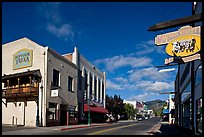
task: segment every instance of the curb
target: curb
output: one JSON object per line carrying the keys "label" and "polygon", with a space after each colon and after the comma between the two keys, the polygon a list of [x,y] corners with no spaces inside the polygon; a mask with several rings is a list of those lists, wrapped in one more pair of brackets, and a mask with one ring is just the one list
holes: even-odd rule
{"label": "curb", "polygon": [[102,126],[108,126],[112,124],[99,124],[97,125],[92,125],[88,126],[90,125],[82,126],[71,127],[67,128],[57,129],[59,131],[72,130],[72,129],[83,128],[91,127]]}
{"label": "curb", "polygon": [[152,130],[145,132],[149,134],[147,135],[154,135],[151,133],[153,133],[155,129],[161,125],[161,119],[155,126],[150,129]]}

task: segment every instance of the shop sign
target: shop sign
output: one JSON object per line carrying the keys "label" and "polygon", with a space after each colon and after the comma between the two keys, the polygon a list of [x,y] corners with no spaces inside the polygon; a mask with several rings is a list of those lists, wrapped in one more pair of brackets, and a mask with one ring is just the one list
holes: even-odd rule
{"label": "shop sign", "polygon": [[169,43],[166,47],[166,53],[171,56],[175,56],[182,57],[188,56],[196,53],[199,51],[200,51],[200,36],[198,35],[190,35],[186,36],[182,36],[178,37],[171,41]]}
{"label": "shop sign", "polygon": [[158,45],[168,44],[166,48],[166,53],[171,56],[176,56],[183,57],[192,55],[200,51],[201,48],[200,43],[200,37],[201,27],[199,26],[193,28],[190,26],[185,26],[183,27],[182,27],[177,31],[164,34],[160,35],[159,34],[156,38],[155,36],[155,44]]}
{"label": "shop sign", "polygon": [[58,89],[54,89],[56,90],[51,90],[51,97],[57,97],[58,95]]}
{"label": "shop sign", "polygon": [[167,44],[174,39],[181,36],[194,35],[192,34],[200,35],[201,31],[201,27],[199,26],[193,28],[190,26],[183,26],[185,27],[180,27],[182,28],[178,29],[178,31],[166,33],[167,34],[162,34],[155,37],[155,44],[159,46],[160,45]]}
{"label": "shop sign", "polygon": [[13,69],[16,70],[14,69],[19,69],[29,67],[33,66],[32,65],[33,55],[33,51],[28,49],[23,49],[21,50],[20,50],[13,55]]}

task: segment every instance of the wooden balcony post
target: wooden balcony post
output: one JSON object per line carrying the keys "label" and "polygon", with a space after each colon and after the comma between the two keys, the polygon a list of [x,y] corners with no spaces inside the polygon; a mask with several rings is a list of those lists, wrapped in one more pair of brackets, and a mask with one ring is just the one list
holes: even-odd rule
{"label": "wooden balcony post", "polygon": [[7,80],[7,88],[9,88],[9,80]]}
{"label": "wooden balcony post", "polygon": [[20,78],[18,78],[18,92],[20,92]]}

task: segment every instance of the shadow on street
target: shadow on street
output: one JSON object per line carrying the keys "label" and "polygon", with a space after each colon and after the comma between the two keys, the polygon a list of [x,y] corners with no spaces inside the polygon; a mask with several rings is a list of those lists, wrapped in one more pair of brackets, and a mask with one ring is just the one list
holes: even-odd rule
{"label": "shadow on street", "polygon": [[174,125],[164,124],[162,124],[158,130],[154,132],[152,132],[152,135],[193,135],[191,131],[189,130],[180,128]]}

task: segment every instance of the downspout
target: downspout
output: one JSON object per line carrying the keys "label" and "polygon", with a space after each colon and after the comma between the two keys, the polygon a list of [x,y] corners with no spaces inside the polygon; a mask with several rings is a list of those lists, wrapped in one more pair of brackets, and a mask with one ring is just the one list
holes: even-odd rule
{"label": "downspout", "polygon": [[45,69],[45,62],[46,64],[45,60],[45,56],[46,54],[44,50],[43,55],[43,61],[44,59],[43,68],[43,73],[44,77],[43,75],[44,79],[43,78],[44,82],[43,84],[44,88],[44,92],[43,90],[44,96],[43,94],[44,100],[44,122],[43,123],[45,127],[47,126],[46,121],[47,123],[46,112],[46,92],[45,94],[46,84],[47,82],[45,80],[45,72],[46,74]]}

